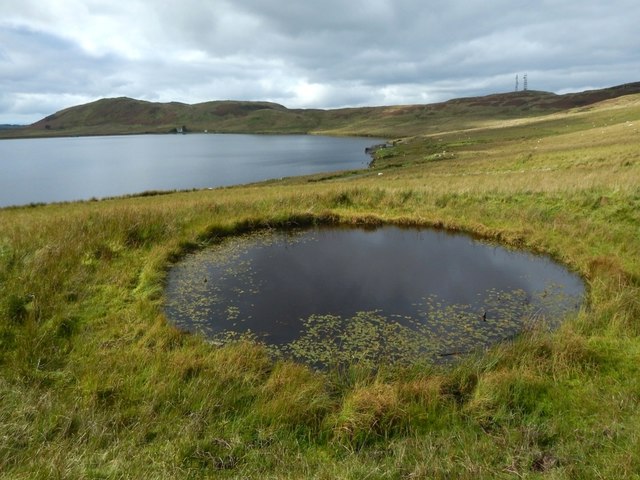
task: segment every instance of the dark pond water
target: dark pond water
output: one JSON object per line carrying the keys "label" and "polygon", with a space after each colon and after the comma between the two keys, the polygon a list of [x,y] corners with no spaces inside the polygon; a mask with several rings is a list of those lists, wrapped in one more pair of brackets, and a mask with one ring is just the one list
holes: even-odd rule
{"label": "dark pond water", "polygon": [[248,135],[191,134],[187,135],[144,135],[0,140],[0,207],[40,202],[68,201],[131,194],[151,190],[167,190],[215,187],[246,183],[275,178],[366,167],[370,158],[364,152],[365,147],[380,143],[380,139],[297,135]]}
{"label": "dark pond water", "polygon": [[511,337],[536,321],[553,328],[568,313],[576,311],[582,303],[584,286],[580,278],[549,259],[480,242],[464,235],[432,230],[405,229],[389,226],[372,230],[337,228],[323,228],[293,232],[262,233],[228,240],[222,244],[188,256],[169,271],[166,313],[181,328],[202,333],[215,340],[222,341],[248,332],[285,352],[303,360],[324,364],[340,361],[375,361],[382,357],[391,361],[414,361],[418,358],[438,358],[465,353]]}

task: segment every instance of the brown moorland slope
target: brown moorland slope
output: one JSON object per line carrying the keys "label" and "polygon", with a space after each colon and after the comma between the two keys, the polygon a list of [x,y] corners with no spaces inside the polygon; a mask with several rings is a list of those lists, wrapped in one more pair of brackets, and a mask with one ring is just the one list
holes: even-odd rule
{"label": "brown moorland slope", "polygon": [[276,103],[239,101],[213,101],[190,105],[176,102],[156,103],[123,97],[102,99],[87,104],[71,107],[52,114],[27,127],[0,132],[0,137],[18,137],[166,133],[178,131],[232,133],[319,133],[348,135],[401,136],[427,131],[447,131],[454,124],[459,128],[470,128],[483,121],[538,116],[574,108],[586,107],[601,101],[640,92],[640,81],[608,88],[561,95],[533,90],[455,99],[435,104],[346,108],[329,110],[309,109],[290,109]]}

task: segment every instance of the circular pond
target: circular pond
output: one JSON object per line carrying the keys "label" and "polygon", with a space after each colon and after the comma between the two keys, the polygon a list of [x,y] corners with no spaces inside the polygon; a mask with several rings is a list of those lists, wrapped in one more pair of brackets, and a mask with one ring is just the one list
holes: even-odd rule
{"label": "circular pond", "polygon": [[512,337],[534,322],[542,322],[552,328],[567,314],[578,309],[582,302],[584,285],[580,278],[546,257],[529,254],[478,241],[466,235],[428,229],[410,229],[388,226],[376,229],[338,228],[318,228],[309,230],[264,232],[227,239],[220,245],[189,255],[171,269],[168,276],[166,314],[179,327],[219,341],[248,334],[300,360],[323,365],[339,362],[413,361],[459,355]]}

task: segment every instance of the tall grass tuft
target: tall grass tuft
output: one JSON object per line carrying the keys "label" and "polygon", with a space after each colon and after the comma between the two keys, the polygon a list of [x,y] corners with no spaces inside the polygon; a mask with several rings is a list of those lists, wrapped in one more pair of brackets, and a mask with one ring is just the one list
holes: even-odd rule
{"label": "tall grass tuft", "polygon": [[[424,109],[407,114],[428,119],[418,125],[412,121],[388,126],[381,116],[374,121],[377,130],[417,136],[396,141],[389,155],[376,161],[375,169],[284,180],[233,188],[0,210],[0,471],[5,478],[633,478],[640,472],[639,402],[640,396],[640,246],[638,231],[640,199],[640,141],[632,126],[640,121],[638,97],[632,97],[560,114],[498,120],[466,113],[450,117]],[[533,329],[514,339],[449,364],[371,365],[347,364],[325,372],[274,358],[268,349],[248,339],[219,345],[171,326],[163,314],[164,284],[168,267],[189,252],[254,229],[318,224],[375,225],[385,223],[466,231],[483,239],[547,254],[583,275],[589,288],[586,303],[557,330]],[[433,118],[444,122],[430,128]]]}

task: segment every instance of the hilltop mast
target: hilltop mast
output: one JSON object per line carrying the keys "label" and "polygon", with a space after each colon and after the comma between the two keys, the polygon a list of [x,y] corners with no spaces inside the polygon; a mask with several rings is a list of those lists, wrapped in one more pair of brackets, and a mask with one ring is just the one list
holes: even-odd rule
{"label": "hilltop mast", "polygon": [[528,89],[527,76],[526,72],[523,77],[523,91],[527,91]]}
{"label": "hilltop mast", "polygon": [[515,79],[515,92],[518,92],[519,88],[519,79],[518,74],[516,74]]}

